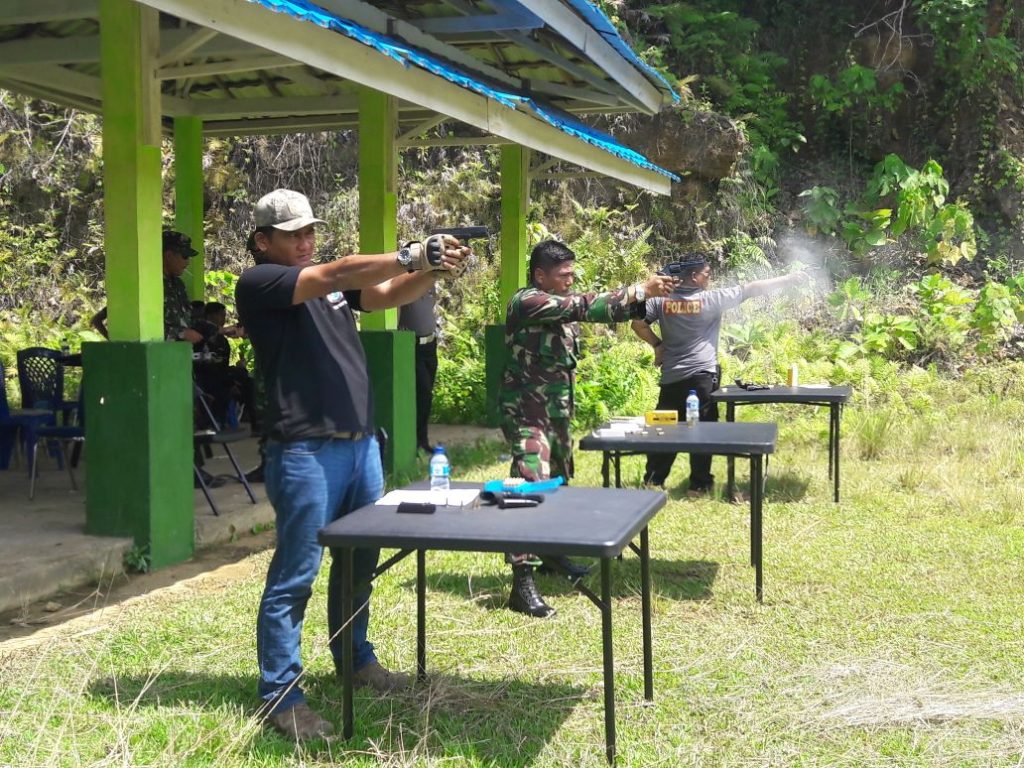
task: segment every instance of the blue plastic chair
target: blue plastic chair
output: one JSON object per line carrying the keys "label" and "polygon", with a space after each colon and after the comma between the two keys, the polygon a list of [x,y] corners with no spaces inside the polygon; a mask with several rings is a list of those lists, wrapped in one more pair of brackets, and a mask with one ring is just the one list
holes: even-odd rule
{"label": "blue plastic chair", "polygon": [[21,444],[28,459],[30,472],[35,451],[38,428],[54,424],[54,413],[47,409],[11,409],[7,399],[3,365],[0,361],[0,470],[9,468],[12,455],[16,446]]}

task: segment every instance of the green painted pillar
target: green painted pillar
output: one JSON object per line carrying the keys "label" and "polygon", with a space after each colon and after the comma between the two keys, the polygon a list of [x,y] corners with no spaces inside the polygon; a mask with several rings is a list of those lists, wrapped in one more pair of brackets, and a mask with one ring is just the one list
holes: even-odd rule
{"label": "green painted pillar", "polygon": [[529,182],[530,149],[517,145],[502,145],[501,152],[501,253],[499,284],[500,305],[498,317],[494,318],[495,323],[485,329],[486,423],[493,426],[499,423],[497,396],[507,352],[504,336],[505,309],[512,295],[525,284],[528,259],[527,218],[530,203]]}
{"label": "green painted pillar", "polygon": [[191,346],[163,340],[161,229],[162,204],[159,89],[154,74],[159,42],[158,13],[132,0],[101,0],[100,13],[103,122],[105,241],[110,342],[86,345],[83,360],[89,464],[86,505],[87,530],[95,534],[133,536],[137,544],[148,547],[153,566],[161,566],[190,558],[194,547],[192,471]]}
{"label": "green painted pillar", "polygon": [[500,316],[495,320],[503,325],[505,309],[509,300],[516,291],[525,285],[528,259],[527,217],[530,204],[529,177],[530,149],[517,145],[502,145],[501,150],[501,223]]}
{"label": "green painted pillar", "polygon": [[139,546],[148,546],[152,567],[160,567],[190,559],[194,546],[194,494],[192,479],[192,409],[191,382],[183,373],[191,369],[191,345],[178,342],[103,342],[83,344],[83,359],[88,460],[87,485],[87,532],[94,535],[131,536]]}
{"label": "green painted pillar", "polygon": [[[382,312],[362,313],[360,321],[373,390],[377,424],[387,430],[390,438],[386,454],[386,467],[397,477],[410,472],[416,463],[415,394],[415,366],[413,333],[397,331],[398,309],[390,309]],[[395,145],[397,122],[397,103],[395,98],[369,88],[360,89],[359,155],[360,253],[382,253],[394,251],[397,246],[397,151]]]}
{"label": "green painted pillar", "polygon": [[204,227],[203,131],[201,118],[189,117],[174,118],[175,202],[175,226],[177,230],[189,236],[198,255],[190,259],[188,268],[182,277],[192,300],[205,300],[204,267],[205,254]]}
{"label": "green painted pillar", "polygon": [[[383,253],[395,251],[397,247],[397,151],[395,145],[397,122],[397,100],[393,97],[369,88],[360,88],[359,95],[359,205],[360,226],[359,249],[361,253]],[[362,316],[362,328],[375,330],[396,329],[398,313],[395,308]]]}
{"label": "green painted pillar", "polygon": [[360,335],[365,349],[372,382],[377,425],[387,431],[389,438],[385,454],[385,464],[397,480],[403,479],[416,467],[416,435],[415,424],[416,410],[414,357],[415,335],[409,331],[387,331],[361,330]]}

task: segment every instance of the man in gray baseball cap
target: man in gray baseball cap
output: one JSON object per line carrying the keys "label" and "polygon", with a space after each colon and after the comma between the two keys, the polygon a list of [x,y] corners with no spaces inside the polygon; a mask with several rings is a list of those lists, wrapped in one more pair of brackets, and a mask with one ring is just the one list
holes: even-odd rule
{"label": "man in gray baseball cap", "polygon": [[[383,472],[375,428],[369,375],[353,312],[401,306],[421,297],[440,275],[458,276],[470,251],[451,236],[437,235],[387,254],[353,255],[314,264],[317,219],[303,194],[279,188],[257,201],[249,247],[257,263],[243,272],[236,286],[237,312],[253,346],[266,397],[265,485],[276,515],[277,545],[268,573],[257,621],[259,692],[269,725],[295,741],[327,736],[334,727],[307,705],[301,685],[300,639],[304,612],[323,556],[316,531],[345,514],[377,500],[383,493]],[[370,588],[354,596],[354,605],[367,605],[352,619],[354,684],[384,693],[409,685],[409,676],[390,672],[378,662],[367,636]],[[333,555],[327,593],[330,648],[339,673],[342,665],[340,570]],[[356,549],[352,574],[356,584],[367,584],[378,560],[378,550]]]}
{"label": "man in gray baseball cap", "polygon": [[315,217],[307,197],[296,191],[285,189],[278,189],[261,198],[257,203],[253,216],[256,229],[271,227],[284,231],[295,231],[313,224],[325,224],[323,220]]}

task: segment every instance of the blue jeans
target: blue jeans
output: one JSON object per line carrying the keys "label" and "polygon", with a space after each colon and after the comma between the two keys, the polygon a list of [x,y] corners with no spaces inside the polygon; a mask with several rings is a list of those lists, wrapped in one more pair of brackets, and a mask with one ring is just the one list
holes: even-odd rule
{"label": "blue jeans", "polygon": [[[269,441],[266,447],[265,488],[276,513],[277,545],[268,573],[257,622],[257,649],[260,672],[259,695],[276,709],[285,710],[305,700],[299,681],[301,674],[300,642],[304,614],[324,552],[317,540],[318,530],[351,511],[379,499],[383,491],[383,473],[377,440],[372,436],[357,440],[317,439],[284,443]],[[379,549],[355,549],[352,575],[357,588],[353,604],[358,612],[352,623],[355,671],[375,660],[373,645],[366,640],[370,608],[358,609],[369,600],[371,588],[366,580],[378,563]],[[333,551],[328,587],[328,622],[331,639],[330,647],[337,668],[341,669],[341,571],[337,554]]]}

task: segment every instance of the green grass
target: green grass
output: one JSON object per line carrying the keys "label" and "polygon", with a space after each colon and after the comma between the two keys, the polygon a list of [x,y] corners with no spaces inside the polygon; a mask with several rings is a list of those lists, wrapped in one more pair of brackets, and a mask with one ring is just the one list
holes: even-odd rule
{"label": "green grass", "polygon": [[[680,458],[670,479],[670,503],[651,523],[654,600],[655,707],[643,707],[638,563],[632,555],[614,565],[616,685],[620,766],[1019,766],[1024,752],[1024,604],[1022,498],[1024,405],[1012,394],[993,399],[987,386],[941,384],[928,413],[854,405],[844,417],[843,503],[832,505],[826,463],[827,413],[791,406],[741,410],[741,417],[778,420],[781,432],[778,454],[771,459],[765,520],[765,603],[754,602],[746,506],[684,499],[686,459]],[[503,610],[510,576],[498,555],[428,554],[428,666],[434,678],[429,690],[389,700],[357,692],[355,741],[320,741],[298,748],[259,727],[255,719],[255,615],[269,552],[251,557],[251,577],[202,589],[180,589],[136,602],[100,629],[0,657],[0,765],[277,766],[603,766],[600,616],[586,598],[545,577],[541,588],[560,612],[551,620],[537,622]],[[382,579],[374,596],[371,632],[383,662],[400,669],[413,669],[415,626],[414,562],[406,561]],[[308,611],[304,647],[310,701],[340,727],[341,694],[325,644],[325,586],[321,578]],[[483,479],[505,475],[499,445],[452,453],[456,478]],[[577,484],[599,485],[599,456],[579,453]],[[638,483],[643,460],[626,459],[625,481]],[[725,461],[716,458],[715,473],[724,481]]]}

